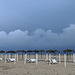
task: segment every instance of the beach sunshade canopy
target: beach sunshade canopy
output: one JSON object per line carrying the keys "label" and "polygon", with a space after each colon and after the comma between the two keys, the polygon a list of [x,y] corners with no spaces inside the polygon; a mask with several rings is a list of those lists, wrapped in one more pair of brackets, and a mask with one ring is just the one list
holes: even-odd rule
{"label": "beach sunshade canopy", "polygon": [[45,52],[51,52],[54,53],[59,51],[57,50],[48,50]]}
{"label": "beach sunshade canopy", "polygon": [[42,52],[46,52],[43,50],[39,50],[40,53],[41,51],[41,59],[42,57]]}
{"label": "beach sunshade canopy", "polygon": [[74,50],[67,49],[65,50],[62,51],[64,52],[72,52]]}
{"label": "beach sunshade canopy", "polygon": [[35,57],[36,59],[36,55],[35,54],[39,52],[39,50],[38,50],[34,49],[36,50],[31,51],[34,52],[34,59]]}
{"label": "beach sunshade canopy", "polygon": [[15,51],[11,50],[10,50],[5,53],[10,53],[11,55],[11,59],[12,57],[12,53],[17,53]]}
{"label": "beach sunshade canopy", "polygon": [[51,52],[53,50],[49,49],[51,50],[47,50],[46,52]]}
{"label": "beach sunshade canopy", "polygon": [[27,52],[34,52],[32,50],[28,50]]}
{"label": "beach sunshade canopy", "polygon": [[58,53],[58,50],[52,50],[51,52],[54,53],[55,56],[57,51]]}
{"label": "beach sunshade canopy", "polygon": [[15,51],[18,52],[27,52],[23,50],[17,50],[19,51]]}
{"label": "beach sunshade canopy", "polygon": [[59,51],[58,50],[53,50],[50,52],[54,53]]}
{"label": "beach sunshade canopy", "polygon": [[65,49],[67,50],[63,50],[63,52],[67,52],[67,61],[68,59],[68,53],[70,53],[70,59],[71,57],[71,52],[73,52],[73,50],[69,49]]}
{"label": "beach sunshade canopy", "polygon": [[39,52],[46,52],[43,50],[39,50]]}
{"label": "beach sunshade canopy", "polygon": [[7,53],[17,53],[15,51],[11,50],[9,51],[5,52]]}
{"label": "beach sunshade canopy", "polygon": [[39,52],[39,50],[34,50],[31,52]]}
{"label": "beach sunshade canopy", "polygon": [[26,51],[29,53],[29,59],[30,57],[30,53],[34,51],[31,50]]}
{"label": "beach sunshade canopy", "polygon": [[0,53],[5,53],[5,51],[1,50]]}
{"label": "beach sunshade canopy", "polygon": [[27,52],[24,50],[19,50],[15,52],[21,53],[20,52],[22,53],[22,60],[23,58],[23,53]]}

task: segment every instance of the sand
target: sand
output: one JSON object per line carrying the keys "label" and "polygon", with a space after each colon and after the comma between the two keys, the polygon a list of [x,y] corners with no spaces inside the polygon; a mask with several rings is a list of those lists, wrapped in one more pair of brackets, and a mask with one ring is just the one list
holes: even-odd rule
{"label": "sand", "polygon": [[[39,62],[37,66],[36,63],[30,63],[24,64],[24,62],[21,56],[19,56],[19,61],[15,63],[17,64],[14,64],[14,62],[8,62],[5,64],[4,60],[0,61],[0,75],[75,75],[75,64],[73,62],[67,62],[67,66],[65,67],[64,68],[63,57],[60,59],[62,60],[61,64],[57,63],[58,64],[52,64],[50,65],[48,64],[44,61],[45,57],[43,54],[43,58],[40,58],[39,56]],[[32,57],[34,57],[33,55]],[[72,61],[72,59],[70,60]]]}

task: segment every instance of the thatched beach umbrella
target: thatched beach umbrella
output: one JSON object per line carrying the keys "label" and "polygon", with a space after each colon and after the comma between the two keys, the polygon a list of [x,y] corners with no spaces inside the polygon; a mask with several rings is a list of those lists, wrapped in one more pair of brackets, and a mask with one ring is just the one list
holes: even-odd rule
{"label": "thatched beach umbrella", "polygon": [[[53,50],[50,49],[45,52],[51,52]],[[48,56],[49,58],[49,53]]]}
{"label": "thatched beach umbrella", "polygon": [[[38,51],[39,53],[39,50],[34,49],[36,50],[31,51],[34,52],[34,56]],[[34,57],[36,57],[35,55]]]}
{"label": "thatched beach umbrella", "polygon": [[15,55],[14,63],[15,65],[16,58],[16,52],[12,50],[10,50],[6,52],[5,59],[5,64],[7,62],[6,58],[7,60],[7,53],[9,53],[9,60],[10,58],[10,53],[11,55],[11,59],[12,57],[12,53],[14,53]]}
{"label": "thatched beach umbrella", "polygon": [[10,53],[11,55],[11,59],[12,57],[12,53],[17,53],[15,51],[11,50],[10,50],[5,53]]}
{"label": "thatched beach umbrella", "polygon": [[68,53],[70,53],[74,51],[70,49],[65,49],[67,50],[63,50],[63,52],[67,52],[67,61],[68,59]]}
{"label": "thatched beach umbrella", "polygon": [[22,52],[22,60],[23,58],[23,53],[27,52],[23,50],[17,50],[19,51],[15,51],[19,53]]}
{"label": "thatched beach umbrella", "polygon": [[[50,49],[45,52],[50,52],[51,54],[52,50]],[[49,58],[49,53],[48,56]]]}
{"label": "thatched beach umbrella", "polygon": [[41,59],[42,57],[42,52],[46,52],[43,50],[39,50],[40,53],[41,51]]}
{"label": "thatched beach umbrella", "polygon": [[[51,58],[51,51],[53,50],[50,49],[45,52],[47,52],[46,55],[46,59],[52,59]],[[49,61],[50,60],[48,60],[48,64],[50,64]]]}
{"label": "thatched beach umbrella", "polygon": [[55,53],[59,51],[57,50],[52,50],[51,52],[55,54],[53,55],[57,55]]}
{"label": "thatched beach umbrella", "polygon": [[37,51],[36,49],[32,51],[35,53],[36,62],[36,66],[38,63],[38,54],[36,54],[40,51],[38,50]]}
{"label": "thatched beach umbrella", "polygon": [[38,50],[35,49],[35,50],[32,51],[35,52],[35,53],[40,51]]}
{"label": "thatched beach umbrella", "polygon": [[[0,53],[6,53],[5,52],[5,51],[1,50]],[[1,58],[2,57],[4,56],[1,54]]]}
{"label": "thatched beach umbrella", "polygon": [[5,51],[1,50],[0,53],[5,53]]}
{"label": "thatched beach umbrella", "polygon": [[30,57],[30,53],[34,51],[31,50],[26,51],[29,53],[29,59]]}
{"label": "thatched beach umbrella", "polygon": [[17,53],[15,51],[11,50],[9,51],[5,52],[7,53]]}
{"label": "thatched beach umbrella", "polygon": [[51,52],[53,50],[50,49],[45,52]]}

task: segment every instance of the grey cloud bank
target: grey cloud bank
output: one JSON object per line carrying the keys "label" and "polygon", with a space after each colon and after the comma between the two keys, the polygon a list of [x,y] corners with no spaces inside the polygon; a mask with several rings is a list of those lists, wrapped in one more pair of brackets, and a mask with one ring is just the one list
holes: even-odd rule
{"label": "grey cloud bank", "polygon": [[0,49],[5,49],[6,50],[13,49],[17,50],[18,49],[26,49],[24,50],[33,49],[62,49],[66,48],[75,49],[74,44],[75,46],[75,24],[70,24],[70,26],[64,29],[63,28],[63,32],[59,34],[60,33],[55,33],[51,31],[53,30],[48,30],[46,31],[42,29],[37,29],[33,32],[30,34],[29,33],[27,30],[25,31],[20,30],[20,29],[13,31],[9,32],[8,34],[4,31],[0,31]]}
{"label": "grey cloud bank", "polygon": [[13,31],[18,29],[23,30],[21,31],[28,30],[30,32],[32,32],[36,30],[38,28],[40,28],[47,31],[47,30],[51,29],[52,31],[58,33],[56,32],[61,33],[61,30],[67,27],[68,27],[69,24],[75,24],[75,0],[0,0],[0,31],[3,31],[8,32]]}

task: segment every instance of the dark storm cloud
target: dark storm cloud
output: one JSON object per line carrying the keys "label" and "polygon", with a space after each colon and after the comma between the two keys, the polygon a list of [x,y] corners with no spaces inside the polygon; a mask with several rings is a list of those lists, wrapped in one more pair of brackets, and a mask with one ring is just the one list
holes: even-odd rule
{"label": "dark storm cloud", "polygon": [[[75,35],[74,36],[75,30],[75,25],[74,26],[73,24],[75,24],[75,4],[75,0],[0,0],[0,49],[32,49],[36,49],[34,48],[40,49],[59,48],[71,48],[75,49],[74,44],[75,46],[75,39],[74,41]],[[73,25],[70,25],[69,27],[69,24],[71,24]]]}
{"label": "dark storm cloud", "polygon": [[67,28],[63,29],[63,32],[60,34],[52,32],[52,30],[48,30],[46,31],[42,29],[38,29],[33,32],[32,35],[29,35],[28,31],[17,30],[9,32],[9,34],[5,33],[7,32],[1,31],[0,34],[0,48],[15,49],[49,49],[54,47],[54,49],[57,45],[58,49],[60,46],[62,50],[62,47],[67,46],[65,47],[71,48],[73,47],[70,47],[75,45],[75,34],[74,36],[75,32],[75,25],[73,24],[72,24]]}
{"label": "dark storm cloud", "polygon": [[50,29],[54,31],[55,32],[62,32],[62,29],[67,28],[65,27],[69,27],[67,26],[72,23],[74,24],[75,22],[75,0],[0,0],[0,31],[5,30],[3,31],[9,32],[13,30],[19,29],[24,30],[28,30],[30,32],[31,30],[31,32],[37,29],[38,28],[45,29],[43,30],[48,30]]}

